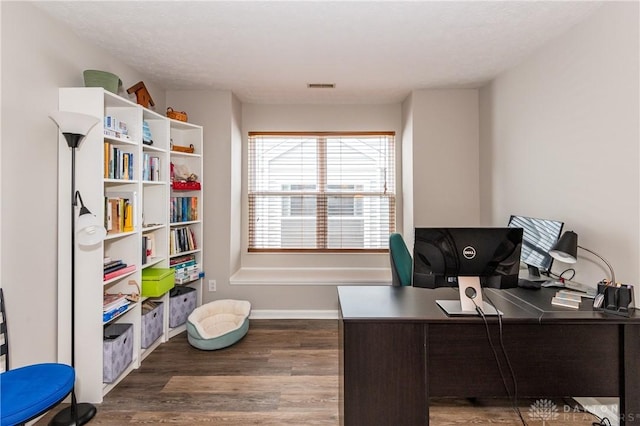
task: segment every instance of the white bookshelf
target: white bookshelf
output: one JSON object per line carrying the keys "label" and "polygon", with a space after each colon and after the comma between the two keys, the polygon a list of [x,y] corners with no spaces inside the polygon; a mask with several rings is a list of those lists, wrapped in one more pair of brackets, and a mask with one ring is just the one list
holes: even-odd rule
{"label": "white bookshelf", "polygon": [[[203,171],[203,127],[171,119],[170,124],[171,145],[175,147],[193,147],[193,153],[171,150],[170,157],[175,176],[177,169],[184,168],[189,172],[197,175],[197,181],[200,182],[201,188],[197,190],[175,190],[174,185],[170,185],[170,201],[183,197],[197,199],[197,207],[194,219],[184,218],[178,219],[172,214],[171,205],[169,211],[170,233],[182,228],[187,227],[192,230],[197,246],[194,250],[185,250],[178,252],[171,249],[171,237],[169,241],[169,258],[173,259],[188,255],[194,255],[197,263],[202,267],[203,263],[202,247],[203,241],[203,199],[202,195]],[[183,285],[196,288],[197,306],[202,304],[203,279],[198,279]],[[186,325],[181,325],[168,331],[170,338],[186,330]]]}
{"label": "white bookshelf", "polygon": [[[101,122],[92,129],[82,142],[76,152],[76,189],[80,191],[85,205],[102,224],[109,215],[104,199],[111,197],[129,198],[133,208],[132,229],[116,231],[111,229],[102,243],[90,248],[76,246],[75,305],[75,351],[76,393],[80,401],[97,403],[131,371],[139,367],[142,360],[161,344],[182,330],[168,328],[169,308],[168,292],[156,299],[163,302],[164,320],[163,334],[147,349],[141,349],[141,301],[130,305],[128,310],[105,324],[102,317],[103,293],[133,293],[138,291],[135,285],[142,286],[141,275],[143,269],[153,267],[168,268],[170,263],[169,236],[174,225],[169,220],[169,199],[171,195],[170,164],[174,155],[170,150],[172,138],[193,144],[202,152],[202,127],[172,120],[100,88],[61,88],[59,92],[59,110],[84,113],[97,117]],[[71,260],[70,256],[71,184],[71,150],[61,134],[59,139],[58,276],[59,287],[58,308],[59,331],[58,342],[58,358],[60,362],[71,362]],[[133,324],[133,361],[114,383],[103,384],[103,326],[116,322]],[[115,147],[127,155],[132,164],[119,176],[111,175],[105,160]],[[130,272],[107,280],[103,279],[103,257],[120,260],[135,267]],[[112,116],[126,123],[128,135],[105,135],[104,116]],[[152,235],[155,242],[155,253],[143,263],[143,237]],[[202,156],[197,154],[189,156],[190,166],[195,168],[201,179],[202,171]],[[202,224],[199,220],[192,224],[198,232],[198,255],[201,263]],[[143,121],[147,122],[152,135],[152,144],[143,144]],[[154,176],[147,172],[148,164],[145,160],[153,157],[156,163]],[[201,279],[189,284],[198,290],[198,306],[202,299]],[[198,208],[198,217],[202,219],[202,202]]]}

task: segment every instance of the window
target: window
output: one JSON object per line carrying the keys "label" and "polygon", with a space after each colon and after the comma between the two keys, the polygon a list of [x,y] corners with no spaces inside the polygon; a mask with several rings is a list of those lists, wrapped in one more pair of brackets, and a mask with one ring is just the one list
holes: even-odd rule
{"label": "window", "polygon": [[395,132],[332,133],[274,133],[250,132],[249,137],[248,197],[249,211],[249,251],[386,251],[388,247],[388,235],[395,230]]}

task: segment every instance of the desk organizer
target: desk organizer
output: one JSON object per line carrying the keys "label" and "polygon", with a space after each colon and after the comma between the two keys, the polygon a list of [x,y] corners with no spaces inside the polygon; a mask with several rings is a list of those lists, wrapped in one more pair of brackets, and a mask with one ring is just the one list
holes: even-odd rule
{"label": "desk organizer", "polygon": [[103,383],[113,383],[123,371],[131,364],[133,355],[133,324],[119,323],[109,325],[104,328],[103,355]]}
{"label": "desk organizer", "polygon": [[186,286],[178,286],[170,291],[169,305],[170,309],[169,323],[169,327],[172,328],[178,327],[186,322],[188,317],[196,307],[196,300],[197,294],[195,288]]}
{"label": "desk organizer", "polygon": [[598,283],[598,293],[604,296],[601,310],[604,312],[622,316],[629,317],[634,309],[634,304],[633,295],[634,291],[633,286],[624,284],[619,286],[607,285],[602,283]]}

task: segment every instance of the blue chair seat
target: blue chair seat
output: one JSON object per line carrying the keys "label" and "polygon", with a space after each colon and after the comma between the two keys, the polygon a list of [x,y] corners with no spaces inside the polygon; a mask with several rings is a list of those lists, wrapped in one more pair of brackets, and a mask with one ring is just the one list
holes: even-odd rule
{"label": "blue chair seat", "polygon": [[73,390],[75,378],[74,369],[68,365],[55,363],[43,363],[13,369],[0,374],[0,411],[1,425],[5,426],[19,424],[35,417],[59,403]]}

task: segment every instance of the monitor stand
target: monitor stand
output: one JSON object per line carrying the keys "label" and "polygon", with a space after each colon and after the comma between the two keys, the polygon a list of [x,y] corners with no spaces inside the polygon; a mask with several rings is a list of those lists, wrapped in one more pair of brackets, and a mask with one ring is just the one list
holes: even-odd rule
{"label": "monitor stand", "polygon": [[491,316],[504,315],[489,304],[483,301],[482,296],[482,292],[479,277],[458,277],[459,296],[460,300],[436,300],[436,302],[445,312],[448,316],[480,316],[476,309],[476,305],[481,307],[482,311],[485,316]]}

